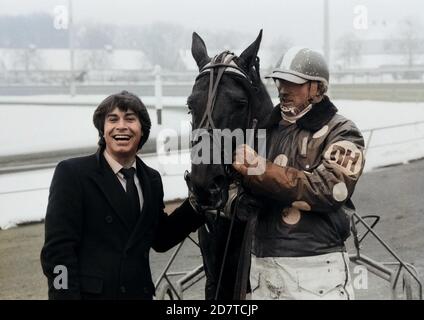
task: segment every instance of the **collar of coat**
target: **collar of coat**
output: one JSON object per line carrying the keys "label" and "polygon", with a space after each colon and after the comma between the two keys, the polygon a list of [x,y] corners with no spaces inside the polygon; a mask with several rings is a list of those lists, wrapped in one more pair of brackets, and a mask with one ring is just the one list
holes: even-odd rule
{"label": "collar of coat", "polygon": [[[336,114],[338,110],[330,100],[328,96],[324,96],[321,102],[315,104],[309,112],[296,122],[296,125],[300,128],[310,131],[314,132],[320,129],[331,120],[332,117]],[[282,120],[280,105],[274,106],[274,108],[270,116],[267,127],[269,128],[275,126]]]}

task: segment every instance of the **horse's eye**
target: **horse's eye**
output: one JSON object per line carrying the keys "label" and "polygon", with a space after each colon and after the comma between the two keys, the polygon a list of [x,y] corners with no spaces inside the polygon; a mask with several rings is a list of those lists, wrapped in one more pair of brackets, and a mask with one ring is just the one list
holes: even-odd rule
{"label": "horse's eye", "polygon": [[244,106],[248,104],[248,100],[244,99],[240,99],[236,101],[236,104],[242,106]]}
{"label": "horse's eye", "polygon": [[191,107],[193,100],[192,96],[189,96],[187,99],[186,104],[191,111],[192,108]]}
{"label": "horse's eye", "polygon": [[192,108],[188,100],[187,99],[186,105],[188,109],[188,114],[191,114],[192,110]]}

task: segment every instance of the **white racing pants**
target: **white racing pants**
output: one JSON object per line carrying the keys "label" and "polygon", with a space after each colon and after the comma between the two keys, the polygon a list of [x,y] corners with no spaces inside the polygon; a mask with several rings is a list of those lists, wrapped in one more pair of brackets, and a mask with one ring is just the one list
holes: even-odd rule
{"label": "white racing pants", "polygon": [[288,299],[309,300],[323,299],[326,300],[343,300],[354,299],[354,293],[351,281],[351,277],[348,266],[349,262],[348,254],[341,252],[332,253],[314,256],[302,257],[272,257],[258,258],[252,255],[252,261],[250,277],[252,292],[251,299],[264,300],[277,299],[284,300]]}

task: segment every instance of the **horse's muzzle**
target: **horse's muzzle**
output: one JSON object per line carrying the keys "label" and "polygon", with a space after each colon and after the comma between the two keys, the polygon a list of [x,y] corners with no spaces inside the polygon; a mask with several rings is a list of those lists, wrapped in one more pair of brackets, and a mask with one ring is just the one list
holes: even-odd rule
{"label": "horse's muzzle", "polygon": [[187,170],[184,175],[185,180],[189,190],[195,198],[197,203],[202,211],[221,210],[225,207],[228,199],[228,183],[222,180],[226,179],[224,176],[218,177],[206,188],[202,188],[197,186],[193,184],[190,173]]}

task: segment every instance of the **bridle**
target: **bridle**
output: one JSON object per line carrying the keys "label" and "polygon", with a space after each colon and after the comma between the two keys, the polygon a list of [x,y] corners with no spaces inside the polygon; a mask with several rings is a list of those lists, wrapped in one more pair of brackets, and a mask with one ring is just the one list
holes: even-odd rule
{"label": "bridle", "polygon": [[[253,87],[253,82],[250,76],[234,62],[235,55],[229,51],[225,51],[220,54],[215,56],[211,61],[201,68],[199,73],[195,80],[197,81],[200,77],[205,76],[206,73],[209,73],[209,86],[207,98],[206,107],[198,127],[193,129],[198,133],[202,132],[198,129],[203,129],[208,132],[209,136],[213,134],[213,131],[216,127],[212,117],[217,95],[219,85],[224,73],[231,73],[240,76],[249,83],[249,85]],[[223,164],[225,174],[230,182],[241,178],[232,168],[231,164]],[[246,128],[256,129],[257,120],[252,118],[252,107],[249,102]],[[259,59],[258,57],[254,65],[258,73],[259,67]],[[192,138],[192,143],[195,143],[199,139],[198,135]],[[185,177],[189,178],[186,171]],[[214,77],[216,69],[216,79]]]}
{"label": "bridle", "polygon": [[[196,78],[196,80],[205,74],[209,72],[209,82],[208,99],[206,104],[206,108],[203,115],[201,120],[197,129],[204,129],[208,130],[216,128],[213,121],[212,115],[216,99],[218,87],[224,73],[229,72],[237,74],[241,76],[247,80],[251,83],[249,76],[233,61],[236,56],[232,53],[228,51],[225,51],[220,54],[216,56],[208,63],[201,69],[199,74]],[[217,75],[214,81],[214,71],[217,70]]]}

